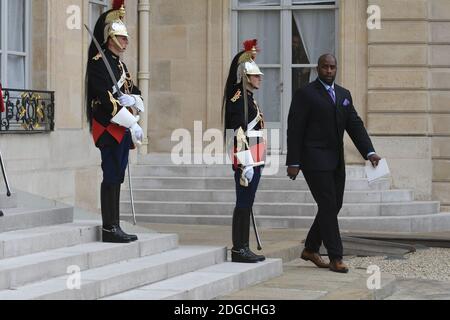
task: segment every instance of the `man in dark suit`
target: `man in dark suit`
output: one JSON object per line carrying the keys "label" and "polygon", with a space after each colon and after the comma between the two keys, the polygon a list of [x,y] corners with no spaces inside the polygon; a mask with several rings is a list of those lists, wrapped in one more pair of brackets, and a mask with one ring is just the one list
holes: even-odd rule
{"label": "man in dark suit", "polygon": [[[287,142],[288,147],[287,160],[287,174],[294,181],[301,169],[314,198],[318,205],[318,212],[314,222],[309,231],[301,258],[312,262],[321,268],[327,268],[335,272],[348,273],[348,268],[343,262],[343,250],[337,216],[342,206],[345,183],[345,168],[343,136],[346,131],[365,160],[370,160],[373,166],[377,166],[381,158],[377,155],[362,121],[355,110],[350,92],[346,89],[335,84],[335,80],[337,69],[337,60],[332,54],[325,54],[319,58],[318,67],[318,79],[297,91],[294,96],[291,105],[288,119]],[[325,263],[319,255],[319,251],[322,241],[327,249],[330,263]]]}

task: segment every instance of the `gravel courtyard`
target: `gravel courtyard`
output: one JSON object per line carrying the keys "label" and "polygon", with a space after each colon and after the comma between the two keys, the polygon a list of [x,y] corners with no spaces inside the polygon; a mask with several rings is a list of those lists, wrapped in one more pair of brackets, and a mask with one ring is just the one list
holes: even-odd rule
{"label": "gravel courtyard", "polygon": [[387,257],[359,257],[347,258],[346,262],[351,268],[366,269],[371,265],[376,265],[380,268],[381,272],[389,273],[398,277],[407,279],[414,278],[429,280],[448,281],[450,282],[450,248],[430,248],[428,249],[418,249],[416,252],[405,255],[404,259],[400,259]]}

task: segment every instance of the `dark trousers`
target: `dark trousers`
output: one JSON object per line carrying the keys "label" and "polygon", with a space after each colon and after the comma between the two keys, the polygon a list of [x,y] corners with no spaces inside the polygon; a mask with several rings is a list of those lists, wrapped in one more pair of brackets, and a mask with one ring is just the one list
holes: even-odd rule
{"label": "dark trousers", "polygon": [[305,248],[311,252],[319,252],[322,241],[326,248],[330,259],[342,259],[343,255],[343,251],[338,222],[338,213],[342,207],[345,183],[345,168],[339,168],[334,171],[302,171],[311,192],[318,206],[318,211],[314,222],[309,231],[305,244]]}
{"label": "dark trousers", "polygon": [[252,181],[247,188],[240,185],[240,179],[242,171],[239,169],[235,170],[234,179],[235,177],[236,201],[236,205],[233,213],[232,228],[232,236],[233,246],[232,250],[239,250],[248,247],[249,245],[250,216],[259,182],[261,177],[261,167],[254,167],[254,175]]}
{"label": "dark trousers", "polygon": [[254,167],[254,175],[252,181],[247,188],[240,185],[240,179],[242,171],[239,169],[236,170],[234,176],[235,180],[236,198],[236,208],[252,208],[255,198],[256,193],[259,183],[261,176],[261,166],[257,167]]}
{"label": "dark trousers", "polygon": [[100,147],[102,163],[101,165],[103,173],[103,183],[109,185],[122,184],[124,181],[125,171],[127,167],[128,163],[129,152],[132,141],[130,132],[127,130],[120,144],[114,146]]}

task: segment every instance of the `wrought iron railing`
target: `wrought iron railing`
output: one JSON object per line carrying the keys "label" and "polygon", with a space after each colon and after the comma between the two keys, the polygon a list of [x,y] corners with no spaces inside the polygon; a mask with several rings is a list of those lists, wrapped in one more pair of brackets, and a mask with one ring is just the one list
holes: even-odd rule
{"label": "wrought iron railing", "polygon": [[24,90],[3,88],[3,95],[5,106],[5,111],[0,113],[0,134],[5,133],[32,133],[49,132],[54,131],[55,110],[54,95],[54,91],[44,91]]}

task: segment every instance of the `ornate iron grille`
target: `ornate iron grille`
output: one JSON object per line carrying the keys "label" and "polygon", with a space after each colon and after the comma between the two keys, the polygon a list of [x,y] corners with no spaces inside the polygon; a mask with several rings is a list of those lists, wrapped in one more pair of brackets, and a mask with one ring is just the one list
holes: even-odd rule
{"label": "ornate iron grille", "polygon": [[54,131],[54,118],[55,114],[54,91],[44,91],[24,90],[3,88],[3,96],[5,104],[5,112],[0,113],[0,134],[5,133],[32,133],[49,132]]}

